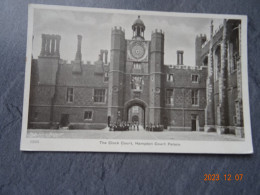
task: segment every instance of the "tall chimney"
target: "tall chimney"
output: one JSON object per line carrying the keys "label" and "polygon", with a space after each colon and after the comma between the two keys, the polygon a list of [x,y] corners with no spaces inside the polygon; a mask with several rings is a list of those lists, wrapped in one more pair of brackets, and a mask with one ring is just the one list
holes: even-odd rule
{"label": "tall chimney", "polygon": [[103,63],[104,50],[100,50],[100,59]]}
{"label": "tall chimney", "polygon": [[81,49],[82,36],[80,35],[77,36],[78,38],[77,50],[75,60],[77,60],[81,61],[82,58]]}
{"label": "tall chimney", "polygon": [[108,52],[108,50],[105,50],[105,64],[107,64]]}
{"label": "tall chimney", "polygon": [[47,45],[46,43],[45,55],[49,56],[50,54],[50,35],[46,35]]}
{"label": "tall chimney", "polygon": [[46,48],[46,35],[44,34],[42,34],[42,46],[40,56],[45,56],[46,50],[45,52]]}
{"label": "tall chimney", "polygon": [[177,65],[183,65],[183,53],[185,53],[181,50],[178,50],[177,53]]}
{"label": "tall chimney", "polygon": [[51,35],[51,54],[53,57],[55,50],[55,35]]}
{"label": "tall chimney", "polygon": [[56,43],[55,55],[58,57],[60,57],[60,42],[61,38],[60,35],[56,35],[55,37]]}

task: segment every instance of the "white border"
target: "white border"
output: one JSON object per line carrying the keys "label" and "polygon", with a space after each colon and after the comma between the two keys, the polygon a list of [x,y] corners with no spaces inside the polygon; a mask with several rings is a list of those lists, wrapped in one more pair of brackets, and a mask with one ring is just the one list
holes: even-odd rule
{"label": "white border", "polygon": [[[157,153],[208,153],[231,154],[248,154],[253,153],[253,148],[251,134],[251,128],[249,104],[248,76],[247,57],[247,16],[243,15],[230,15],[208,14],[181,13],[165,12],[143,11],[112,9],[89,8],[49,5],[30,4],[28,11],[28,27],[27,42],[26,63],[25,76],[24,95],[23,110],[22,129],[20,149],[24,151],[79,151],[102,152],[120,152]],[[242,33],[241,42],[241,58],[242,86],[244,119],[245,141],[189,141],[167,140],[133,140],[91,139],[64,139],[59,139],[37,138],[37,144],[35,144],[35,138],[26,138],[27,130],[28,117],[31,71],[32,38],[33,30],[33,21],[34,9],[38,8],[40,9],[57,10],[55,9],[63,10],[87,12],[133,14],[166,16],[185,17],[202,18],[241,19],[241,29]],[[152,143],[154,144],[149,146],[129,145],[121,145],[122,141],[135,143],[137,142],[148,143]],[[101,141],[110,142],[108,141],[120,142],[116,145],[100,144]],[[155,146],[155,142],[165,142],[167,146]],[[170,142],[171,146],[168,145]]]}

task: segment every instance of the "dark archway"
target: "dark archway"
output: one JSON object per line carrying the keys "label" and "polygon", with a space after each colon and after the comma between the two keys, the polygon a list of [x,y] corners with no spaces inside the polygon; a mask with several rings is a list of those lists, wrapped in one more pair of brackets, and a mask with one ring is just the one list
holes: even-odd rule
{"label": "dark archway", "polygon": [[139,122],[139,116],[138,115],[134,115],[130,118],[132,118],[132,122]]}
{"label": "dark archway", "polygon": [[[124,112],[125,112],[124,117],[125,115],[125,121],[127,121],[131,122],[132,120],[131,118],[129,121],[129,110],[133,108],[134,107],[136,107],[141,108],[142,112],[141,116],[142,120],[140,122],[140,116],[139,119],[139,124],[143,125],[145,128],[145,126],[147,119],[146,113],[147,105],[145,102],[139,99],[134,99],[132,100],[131,100],[125,103]],[[134,113],[133,116],[135,115]]]}

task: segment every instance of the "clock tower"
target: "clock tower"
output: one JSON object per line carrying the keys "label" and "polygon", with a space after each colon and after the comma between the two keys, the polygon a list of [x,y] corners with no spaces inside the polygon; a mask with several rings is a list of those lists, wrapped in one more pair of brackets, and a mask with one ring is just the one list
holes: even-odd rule
{"label": "clock tower", "polygon": [[146,124],[150,123],[155,124],[161,123],[161,90],[161,86],[162,72],[161,67],[163,66],[164,42],[164,37],[163,33],[156,30],[156,32],[152,33],[152,41],[147,41],[144,37],[145,27],[144,23],[139,16],[134,22],[132,26],[133,34],[132,39],[126,40],[124,31],[120,28],[113,28],[111,38],[111,59],[109,75],[108,109],[108,119],[114,122],[126,121],[131,122],[131,118],[132,114],[131,111],[135,107],[139,107],[140,113],[141,111],[139,124]]}

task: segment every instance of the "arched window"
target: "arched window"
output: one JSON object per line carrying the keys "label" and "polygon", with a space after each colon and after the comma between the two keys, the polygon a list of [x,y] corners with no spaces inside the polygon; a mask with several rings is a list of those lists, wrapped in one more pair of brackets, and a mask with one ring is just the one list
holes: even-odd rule
{"label": "arched window", "polygon": [[221,68],[221,49],[220,45],[218,45],[215,51],[214,60],[214,76],[215,80],[214,78],[215,81],[218,80],[219,76],[220,76]]}

